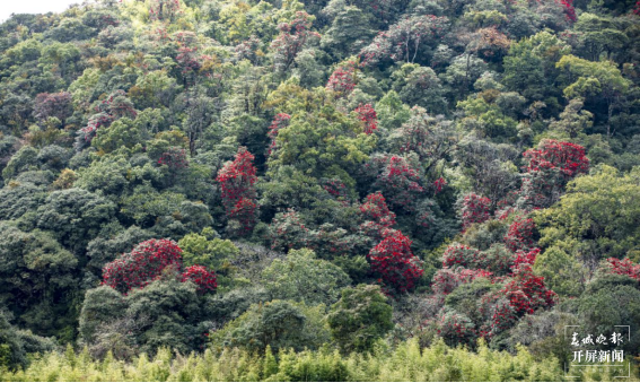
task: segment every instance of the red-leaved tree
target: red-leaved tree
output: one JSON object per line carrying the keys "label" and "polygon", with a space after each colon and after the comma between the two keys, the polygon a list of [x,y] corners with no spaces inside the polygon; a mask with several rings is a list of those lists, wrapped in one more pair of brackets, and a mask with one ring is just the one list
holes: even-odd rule
{"label": "red-leaved tree", "polygon": [[380,281],[382,282],[389,293],[403,293],[412,290],[424,272],[421,266],[421,261],[413,255],[410,247],[412,242],[398,230],[389,229],[386,232],[382,241],[372,249],[368,255],[373,272],[381,276]]}
{"label": "red-leaved tree", "polygon": [[103,269],[103,279],[102,284],[110,287],[126,295],[131,290],[137,288],[143,288],[161,277],[165,269],[171,268],[178,274],[182,282],[190,281],[197,285],[199,293],[213,292],[217,288],[216,273],[202,266],[194,265],[183,270],[182,251],[175,242],[167,239],[150,239],[139,244],[129,253],[123,254],[113,261],[105,265]]}
{"label": "red-leaved tree", "polygon": [[365,220],[373,221],[380,225],[381,227],[388,228],[394,225],[396,216],[387,206],[384,196],[379,191],[368,195],[366,198],[366,202],[360,206],[360,211]]}
{"label": "red-leaved tree", "polygon": [[125,253],[120,257],[104,266],[103,271],[103,284],[111,287],[122,293],[126,293],[133,288],[141,288],[149,284],[160,277],[163,270],[171,265],[179,269],[182,267],[182,251],[174,241],[163,239],[152,239],[139,244],[129,253]]}
{"label": "red-leaved tree", "polygon": [[545,208],[550,206],[559,199],[567,183],[578,175],[587,173],[589,169],[589,161],[586,157],[584,147],[572,143],[553,140],[542,140],[537,149],[531,149],[522,154],[528,161],[525,171],[521,193],[525,208]]}
{"label": "red-leaved tree", "polygon": [[370,172],[376,175],[376,180],[373,185],[373,187],[380,190],[386,197],[389,204],[394,208],[401,208],[408,212],[412,212],[416,210],[416,204],[420,196],[424,193],[424,189],[421,183],[421,178],[418,172],[404,157],[395,155],[389,156],[388,155],[374,157],[371,162],[365,165],[365,171]]}
{"label": "red-leaved tree", "polygon": [[241,225],[240,235],[250,232],[255,224],[255,217],[257,208],[255,183],[257,180],[256,169],[253,164],[254,156],[244,147],[240,147],[235,157],[234,161],[226,163],[218,173],[217,180],[221,186],[223,204],[229,219],[239,221]]}
{"label": "red-leaved tree", "polygon": [[559,1],[562,6],[564,10],[566,19],[570,22],[572,23],[576,21],[577,19],[575,10],[573,6],[573,0],[559,0]]}
{"label": "red-leaved tree", "polygon": [[336,68],[330,76],[326,85],[326,89],[334,92],[337,97],[341,97],[348,96],[354,89],[356,85],[356,63],[352,61],[348,61],[345,65],[341,65]]}
{"label": "red-leaved tree", "polygon": [[358,115],[358,119],[363,122],[364,126],[364,130],[365,134],[369,135],[373,133],[373,131],[377,129],[377,122],[378,124],[377,115],[375,109],[369,104],[361,104],[353,111]]}
{"label": "red-leaved tree", "polygon": [[271,45],[273,52],[273,60],[275,69],[284,72],[288,70],[294,62],[297,56],[311,39],[319,39],[320,35],[316,32],[310,30],[314,17],[303,11],[298,11],[294,19],[289,23],[281,23],[278,27],[280,34],[273,41]]}
{"label": "red-leaved tree", "polygon": [[557,295],[553,291],[546,288],[544,282],[544,278],[535,276],[532,271],[531,266],[527,264],[523,264],[515,271],[513,276],[507,280],[504,287],[500,290],[484,295],[480,302],[480,312],[487,320],[481,329],[481,335],[490,338],[495,336],[513,327],[519,319],[528,314],[533,314],[536,310],[552,307],[556,302]]}
{"label": "red-leaved tree", "polygon": [[197,285],[198,292],[202,293],[211,292],[215,291],[217,287],[217,281],[216,274],[203,266],[198,265],[194,265],[187,268],[182,274],[181,282],[190,281]]}
{"label": "red-leaved tree", "polygon": [[509,249],[514,252],[521,251],[529,252],[535,244],[533,236],[535,228],[535,224],[533,219],[523,216],[517,216],[513,222],[509,227],[507,234],[504,238],[504,242]]}
{"label": "red-leaved tree", "polygon": [[385,229],[388,229],[396,224],[396,214],[389,210],[384,197],[379,191],[368,195],[365,202],[360,207],[360,213],[364,221],[360,226],[360,230],[366,235],[372,238],[380,238],[383,234]]}
{"label": "red-leaved tree", "polygon": [[533,265],[535,262],[537,256],[542,251],[538,248],[534,248],[528,252],[522,251],[517,251],[516,256],[513,267],[514,269],[519,268],[524,264]]}
{"label": "red-leaved tree", "polygon": [[604,264],[603,269],[607,272],[612,274],[625,275],[636,280],[640,283],[640,264],[634,264],[628,257],[622,260],[615,258],[608,258]]}
{"label": "red-leaved tree", "polygon": [[474,193],[469,193],[464,195],[460,203],[460,212],[464,231],[465,230],[475,223],[480,223],[484,222],[490,218],[491,201],[488,197],[483,197]]}
{"label": "red-leaved tree", "polygon": [[550,307],[554,305],[556,300],[556,295],[553,291],[546,288],[543,277],[535,276],[529,265],[523,265],[514,272],[514,276],[505,286],[502,290],[503,295],[510,299],[511,304],[519,315],[530,314],[534,313],[536,309]]}

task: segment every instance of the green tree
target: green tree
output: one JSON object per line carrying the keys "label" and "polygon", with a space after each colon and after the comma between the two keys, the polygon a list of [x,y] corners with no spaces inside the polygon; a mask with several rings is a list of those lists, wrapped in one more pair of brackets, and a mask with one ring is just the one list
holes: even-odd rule
{"label": "green tree", "polygon": [[28,364],[28,355],[32,353],[42,353],[54,350],[54,343],[49,339],[33,335],[30,331],[22,331],[9,323],[10,315],[0,309],[0,369],[7,369],[14,370],[20,368],[25,368]]}
{"label": "green tree", "polygon": [[244,348],[253,351],[263,353],[268,346],[275,352],[292,348],[299,351],[305,348],[315,349],[319,347],[329,339],[329,334],[323,322],[324,306],[310,307],[285,301],[275,300],[267,303],[253,305],[242,315],[211,336],[211,343],[215,348],[230,347]]}
{"label": "green tree", "polygon": [[615,275],[600,275],[591,281],[582,295],[576,303],[577,307],[577,315],[580,319],[584,329],[587,333],[600,334],[610,333],[614,330],[617,323],[629,323],[631,337],[619,346],[626,352],[634,352],[640,344],[640,336],[637,332],[640,328],[640,291],[637,286],[637,281],[625,276]]}
{"label": "green tree", "polygon": [[593,114],[587,110],[583,110],[584,104],[584,100],[580,98],[571,99],[563,112],[559,114],[560,119],[551,123],[549,128],[557,129],[562,132],[568,134],[570,138],[575,139],[578,135],[580,133],[593,126]]}
{"label": "green tree", "polygon": [[130,357],[137,352],[155,353],[160,347],[170,347],[182,353],[203,348],[206,338],[204,334],[209,330],[208,324],[204,323],[206,308],[204,297],[197,292],[196,285],[190,282],[181,283],[175,270],[165,270],[160,278],[144,288],[133,291],[124,296],[110,287],[103,286],[87,291],[82,307],[80,318],[80,331],[83,341],[89,346],[92,353],[97,356],[105,356],[109,351],[122,357]]}
{"label": "green tree", "polygon": [[558,97],[553,86],[559,73],[555,66],[562,56],[570,53],[570,47],[553,34],[547,31],[543,31],[511,45],[508,55],[504,59],[504,83],[509,89],[517,91],[530,100],[544,100],[549,97]]}
{"label": "green tree", "polygon": [[340,6],[328,8],[327,11],[331,12],[330,16],[332,20],[330,28],[323,34],[321,42],[322,47],[330,50],[337,59],[341,60],[352,55],[357,53],[362,48],[365,41],[375,35],[375,31],[372,27],[372,22],[371,15],[362,10],[356,6],[348,5],[344,2],[333,2]]}
{"label": "green tree", "polygon": [[630,173],[624,174],[609,166],[602,165],[588,176],[579,177],[569,183],[565,194],[556,205],[537,214],[536,220],[540,228],[541,238],[540,243],[545,246],[554,246],[582,260],[592,271],[597,265],[599,260],[610,257],[622,258],[628,256],[632,259],[637,259],[640,232],[635,224],[640,218],[640,208],[635,201],[640,197],[639,173],[637,169]]}
{"label": "green tree", "polygon": [[433,70],[428,67],[422,67],[417,64],[404,64],[401,68],[394,72],[391,77],[394,81],[393,88],[405,104],[412,106],[418,105],[424,107],[429,112],[435,114],[443,114],[447,112],[447,102],[444,96],[444,90],[441,81]]}
{"label": "green tree", "polygon": [[72,305],[78,283],[77,274],[78,258],[61,246],[50,233],[39,230],[25,232],[2,221],[0,228],[3,234],[0,240],[0,277],[3,282],[0,288],[1,304],[9,308],[17,317],[20,325],[47,336],[57,335],[69,340],[73,337],[75,314]]}
{"label": "green tree", "polygon": [[83,253],[89,241],[99,235],[101,229],[115,219],[115,204],[101,196],[82,189],[72,188],[51,193],[37,211],[37,226],[42,229],[51,231],[56,239],[63,245],[72,250]]}
{"label": "green tree", "polygon": [[316,259],[315,253],[308,249],[290,250],[285,260],[276,259],[262,274],[263,282],[265,287],[275,299],[292,300],[299,301],[309,305],[323,304],[328,305],[335,303],[340,295],[340,290],[350,284],[350,279],[341,268],[325,260]]}
{"label": "green tree", "polygon": [[606,105],[606,134],[609,139],[616,131],[612,129],[611,123],[614,111],[619,108],[630,86],[630,81],[624,78],[620,70],[614,62],[608,61],[604,61],[594,62],[579,58],[573,55],[565,55],[556,63],[556,67],[566,71],[571,74],[570,84],[564,88],[563,93],[567,98],[584,97],[594,98],[595,97],[604,100]]}
{"label": "green tree", "polygon": [[587,271],[583,264],[574,256],[569,254],[557,247],[554,246],[547,249],[536,257],[533,269],[536,274],[544,277],[546,286],[561,296],[578,297],[584,289],[585,283],[587,276]]}
{"label": "green tree", "polygon": [[340,300],[332,306],[328,316],[328,322],[331,329],[332,336],[344,352],[371,350],[375,342],[386,335],[393,328],[392,315],[392,308],[387,302],[387,298],[382,294],[379,286],[371,285],[358,285],[357,287],[344,289]]}

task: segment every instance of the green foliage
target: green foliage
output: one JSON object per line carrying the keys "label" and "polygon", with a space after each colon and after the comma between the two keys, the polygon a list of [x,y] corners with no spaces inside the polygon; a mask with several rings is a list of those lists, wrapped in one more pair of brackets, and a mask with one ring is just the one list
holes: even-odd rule
{"label": "green foliage", "polygon": [[359,285],[354,288],[347,288],[343,290],[341,299],[333,305],[327,318],[333,338],[345,352],[358,351],[371,351],[376,341],[384,336],[393,328],[392,317],[392,309],[378,286],[368,285]]}
{"label": "green foliage", "polygon": [[191,283],[181,283],[172,271],[166,270],[162,279],[154,282],[142,289],[133,291],[127,295],[122,295],[110,287],[103,286],[87,291],[79,321],[82,339],[93,356],[104,357],[110,352],[118,358],[129,358],[140,352],[155,353],[162,345],[183,353],[204,347],[207,324],[202,323],[204,312],[203,297],[197,293],[196,286]]}
{"label": "green foliage", "polygon": [[7,180],[15,176],[19,173],[23,171],[28,170],[33,167],[37,164],[36,159],[38,152],[32,147],[28,146],[24,146],[13,155],[2,172],[3,179]]}
{"label": "green foliage", "polygon": [[[601,276],[590,283],[584,293],[577,302],[577,315],[583,323],[585,331],[601,334],[611,329],[618,323],[630,323],[631,339],[619,346],[627,353],[637,349],[640,344],[640,337],[634,331],[640,322],[640,289],[631,284],[628,277],[615,275]],[[611,305],[610,302],[617,302]]]}
{"label": "green foliage", "polygon": [[178,243],[179,247],[183,250],[183,261],[185,266],[198,265],[204,266],[211,270],[215,270],[217,278],[218,287],[218,291],[227,289],[234,286],[234,276],[236,268],[233,264],[237,259],[240,251],[230,240],[224,239],[216,238],[217,234],[210,228],[204,228],[201,234],[191,233],[184,236]]}
{"label": "green foliage", "polygon": [[213,270],[220,270],[224,261],[235,258],[239,253],[238,248],[229,240],[223,240],[219,238],[211,238],[215,233],[209,228],[205,228],[201,234],[192,233],[185,236],[178,242],[179,247],[183,250],[183,260],[186,265],[200,265],[205,266]]}
{"label": "green foliage", "polygon": [[99,151],[106,153],[112,152],[122,147],[133,148],[137,145],[149,140],[147,131],[141,131],[139,126],[133,124],[131,120],[127,118],[124,118],[116,121],[107,128],[99,130],[96,137],[92,141],[92,146],[96,147]]}
{"label": "green foliage", "polygon": [[[605,313],[618,321],[637,321],[637,282],[611,272],[600,260],[611,257],[640,261],[639,201],[640,159],[640,11],[634,1],[362,0],[100,0],[45,15],[17,14],[0,24],[0,306],[11,326],[0,318],[0,364],[0,377],[8,379],[77,380],[562,380],[558,364],[567,361],[565,345],[553,325],[583,318],[595,329]],[[148,238],[174,240],[182,249],[184,267],[200,265],[216,271],[217,294],[198,294],[198,267],[186,279],[169,267],[148,286],[122,295],[99,284],[104,266]],[[380,257],[375,245],[400,234],[411,262],[422,265],[406,292],[386,298],[379,288],[397,268]],[[579,165],[535,155],[550,139],[579,153]],[[27,355],[42,348],[39,335],[51,336],[87,351]],[[464,268],[451,263],[449,243],[473,247]],[[249,199],[230,197],[230,186],[250,173]],[[228,167],[241,146],[251,151],[251,168]],[[481,212],[456,203],[466,195],[483,196]],[[583,369],[577,380],[614,378],[594,370]],[[531,217],[534,222],[513,224],[515,216]],[[463,343],[475,352],[446,346]],[[510,350],[510,356],[486,348]]]}
{"label": "green foliage", "polygon": [[635,223],[639,218],[640,210],[635,202],[640,196],[637,171],[624,174],[609,166],[602,166],[587,176],[578,177],[568,185],[568,191],[554,207],[540,212],[536,219],[542,227],[540,231],[542,235],[541,243],[547,246],[554,245],[567,253],[580,258],[593,270],[600,259],[611,257],[622,258],[626,256],[633,258],[638,246],[639,234]]}
{"label": "green foliage", "polygon": [[[358,133],[359,125],[337,112],[331,107],[324,107],[318,114],[309,115],[293,116],[288,126],[279,131],[276,141],[277,150],[269,159],[269,166],[274,169],[286,165],[293,165],[304,174],[318,177],[332,177],[336,170],[352,172],[367,159],[370,152],[375,144],[375,139],[362,133]],[[343,181],[349,182],[348,178]]]}
{"label": "green foliage", "polygon": [[545,283],[548,287],[561,296],[578,297],[583,290],[587,273],[584,266],[573,256],[568,254],[560,248],[554,246],[549,248],[537,257],[533,268],[535,273],[545,278]]}
{"label": "green foliage", "polygon": [[298,304],[280,300],[274,300],[263,304],[253,305],[242,315],[211,335],[210,341],[214,349],[221,349],[225,347],[235,347],[251,351],[264,353],[268,345],[273,351],[292,349],[299,351],[305,348],[316,349],[329,340],[329,333],[324,320],[324,306],[309,307],[303,304]]}
{"label": "green foliage", "polygon": [[449,348],[442,342],[437,342],[430,347],[422,349],[414,339],[401,344],[393,351],[385,354],[382,350],[371,355],[353,354],[346,357],[325,350],[281,353],[276,361],[270,352],[261,357],[239,349],[226,349],[220,355],[208,350],[203,354],[172,358],[169,349],[162,349],[152,358],[144,354],[127,363],[108,356],[102,362],[91,358],[86,351],[68,356],[58,352],[49,353],[35,360],[28,369],[15,372],[4,372],[0,377],[5,381],[78,381],[82,379],[90,381],[259,381],[499,381],[557,381],[563,374],[555,358],[536,359],[521,346],[516,355],[492,350],[481,345],[477,353],[459,348]]}
{"label": "green foliage", "polygon": [[325,260],[316,259],[315,253],[308,249],[290,250],[285,260],[275,259],[268,268],[263,271],[262,275],[264,286],[272,295],[276,299],[300,301],[308,305],[324,304],[331,305],[337,301],[341,290],[350,284],[350,279],[341,268]]}
{"label": "green foliage", "polygon": [[552,85],[558,75],[554,65],[564,55],[570,53],[571,48],[555,35],[546,31],[542,31],[511,45],[508,56],[504,58],[505,72],[504,83],[511,89],[521,92],[525,97],[535,100],[544,100],[548,97],[557,94]]}
{"label": "green foliage", "polygon": [[42,229],[51,231],[60,243],[72,249],[80,250],[84,249],[89,241],[97,236],[102,228],[115,218],[115,205],[101,196],[79,188],[52,192],[46,199],[43,204],[38,207],[38,215],[37,226]]}
{"label": "green foliage", "polygon": [[62,247],[50,233],[39,230],[25,232],[2,221],[0,227],[3,234],[0,240],[0,276],[3,282],[0,288],[1,303],[18,316],[18,323],[40,334],[53,335],[63,327],[73,328],[74,317],[72,309],[73,300],[78,281],[76,273],[79,262],[77,257]]}
{"label": "green foliage", "polygon": [[18,329],[10,324],[8,316],[6,312],[0,310],[0,371],[7,369],[13,371],[19,368],[28,366],[28,353],[44,353],[54,350],[54,343],[49,339],[36,336],[29,331],[23,331]]}

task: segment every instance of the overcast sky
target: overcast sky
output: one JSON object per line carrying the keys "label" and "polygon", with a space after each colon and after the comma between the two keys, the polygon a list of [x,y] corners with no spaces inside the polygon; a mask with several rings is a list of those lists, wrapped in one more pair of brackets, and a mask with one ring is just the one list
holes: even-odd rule
{"label": "overcast sky", "polygon": [[36,13],[59,12],[63,11],[68,8],[69,5],[83,2],[80,0],[0,0],[0,22],[4,21],[9,18],[12,13]]}

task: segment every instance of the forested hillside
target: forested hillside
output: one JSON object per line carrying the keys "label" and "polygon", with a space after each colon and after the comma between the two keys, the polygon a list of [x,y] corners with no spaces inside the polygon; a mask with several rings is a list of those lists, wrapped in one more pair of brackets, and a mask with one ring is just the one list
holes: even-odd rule
{"label": "forested hillside", "polygon": [[[5,379],[128,380],[554,380],[563,379],[563,368],[574,356],[563,326],[572,325],[582,334],[610,332],[614,325],[630,325],[630,336],[620,347],[636,375],[640,341],[640,2],[605,0],[100,0],[68,8],[63,14],[15,15],[0,26],[0,377]],[[613,376],[579,367],[573,374],[589,380],[612,380]]]}

